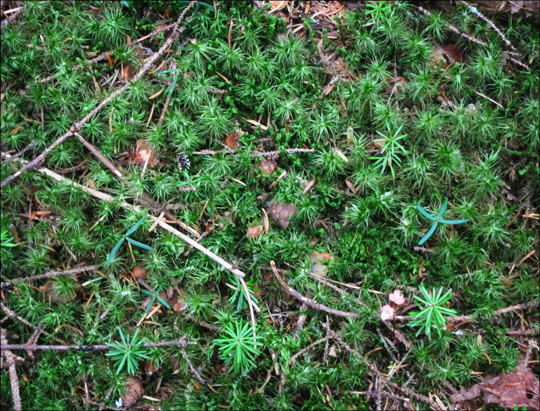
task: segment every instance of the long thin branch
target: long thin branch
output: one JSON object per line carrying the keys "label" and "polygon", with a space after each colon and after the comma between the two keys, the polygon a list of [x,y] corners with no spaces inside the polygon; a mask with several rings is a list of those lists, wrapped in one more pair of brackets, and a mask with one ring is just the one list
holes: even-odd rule
{"label": "long thin branch", "polygon": [[479,12],[477,8],[472,6],[466,2],[462,0],[459,0],[460,2],[461,3],[468,7],[470,11],[488,23],[506,43],[509,46],[515,51],[516,51],[516,49],[501,31],[493,22],[486,17],[480,12]]}
{"label": "long thin branch", "polygon": [[[522,310],[535,307],[540,304],[540,300],[534,300],[526,303],[519,304],[514,306],[506,307],[498,310],[493,313],[492,316],[497,316],[518,310]],[[476,321],[472,315],[464,315],[466,316],[448,317],[446,318],[455,321]]]}
{"label": "long thin branch", "polygon": [[[10,350],[6,349],[2,349],[2,354],[3,366],[7,366],[9,371],[11,388],[12,393],[13,405],[15,411],[22,411],[22,405],[19,390],[19,382],[18,377],[16,371],[16,364],[25,360],[13,354]],[[7,343],[6,334],[6,330],[2,328],[0,332],[0,339],[2,346]]]}
{"label": "long thin branch", "polygon": [[[108,350],[112,348],[107,345],[37,345],[15,344],[6,344],[2,343],[0,347],[3,350],[16,350],[45,351],[49,350],[56,351],[67,351],[71,350],[87,352],[87,351]],[[144,343],[142,347],[152,347],[175,346],[184,347],[188,345],[197,345],[197,343],[186,341],[185,336],[184,336],[177,340],[151,343]]]}
{"label": "long thin branch", "polygon": [[11,283],[27,281],[31,281],[46,278],[51,278],[62,275],[67,275],[72,276],[83,272],[95,270],[99,265],[94,265],[92,266],[88,266],[62,271],[54,271],[48,272],[44,274],[30,277],[22,278],[17,278],[5,282]]}
{"label": "long thin branch", "polygon": [[271,266],[274,274],[286,292],[290,295],[296,298],[308,306],[314,309],[326,312],[330,314],[346,317],[353,318],[360,318],[360,315],[356,313],[347,312],[330,308],[322,304],[316,302],[303,296],[297,291],[291,288],[282,278],[279,274],[275,265],[274,261],[270,261]]}
{"label": "long thin branch", "polygon": [[164,43],[162,47],[148,59],[139,72],[128,82],[121,88],[116,90],[108,97],[100,103],[88,114],[79,121],[74,123],[66,133],[60,137],[54,142],[38,156],[13,174],[9,176],[0,184],[0,188],[8,184],[27,170],[37,167],[54,148],[76,132],[80,131],[85,123],[89,120],[103,108],[107,104],[115,98],[131,87],[132,83],[136,82],[152,67],[154,63],[171,45],[174,41],[185,29],[185,27],[177,27],[183,20],[186,14],[197,2],[197,0],[193,0],[184,10],[177,21],[172,34]]}

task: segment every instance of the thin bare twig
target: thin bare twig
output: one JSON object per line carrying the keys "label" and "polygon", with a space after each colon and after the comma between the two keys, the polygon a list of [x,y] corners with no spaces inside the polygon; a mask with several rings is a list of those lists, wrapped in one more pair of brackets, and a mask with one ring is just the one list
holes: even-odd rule
{"label": "thin bare twig", "polygon": [[184,358],[188,364],[188,365],[190,369],[193,374],[201,384],[206,385],[206,382],[202,379],[200,375],[194,367],[191,362],[185,351],[185,347],[181,347],[181,350]]}
{"label": "thin bare twig", "polygon": [[[11,389],[12,393],[13,405],[15,411],[22,411],[22,405],[19,390],[19,382],[18,377],[16,371],[16,365],[24,361],[22,358],[15,355],[8,349],[2,349],[1,355],[2,357],[2,367],[8,367],[10,378]],[[7,343],[6,334],[7,336],[7,332],[3,327],[0,331],[1,339],[0,339],[2,346]]]}
{"label": "thin bare twig", "polygon": [[506,43],[509,46],[514,50],[516,50],[516,49],[501,31],[495,24],[481,13],[477,8],[470,5],[466,2],[462,0],[459,0],[460,2],[461,3],[468,7],[471,12],[479,17],[488,23]]}
{"label": "thin bare twig", "polygon": [[122,178],[123,180],[123,176],[119,170],[107,159],[90,143],[83,138],[79,133],[75,132],[74,134],[85,147],[86,147],[107,167],[118,177]]}
{"label": "thin bare twig", "polygon": [[297,352],[295,355],[293,355],[289,361],[289,365],[291,365],[295,363],[296,362],[296,358],[313,348],[322,343],[328,340],[329,338],[330,337],[326,336],[325,337],[318,340],[306,347]]}
{"label": "thin bare twig", "polygon": [[23,318],[18,315],[17,314],[2,303],[0,301],[0,308],[5,312],[8,317],[12,317],[17,319],[18,320],[22,323],[30,327],[35,328],[35,326]]}
{"label": "thin bare twig", "polygon": [[[72,350],[84,352],[102,350],[108,350],[112,348],[107,345],[35,345],[29,346],[25,344],[6,344],[2,343],[0,347],[3,350],[20,350],[43,351],[68,351]],[[153,347],[176,346],[184,347],[188,345],[197,345],[197,342],[190,342],[185,340],[185,335],[177,340],[142,344],[143,347]]]}
{"label": "thin bare twig", "polygon": [[[163,109],[157,123],[157,127],[160,128],[162,124],[172,98],[172,94],[173,90],[171,89],[166,99],[164,104]],[[171,65],[171,70],[176,70],[177,66],[174,62],[172,66]],[[175,84],[174,80],[171,86],[171,87]],[[174,76],[178,75],[176,72]]]}
{"label": "thin bare twig", "polygon": [[291,288],[282,278],[279,274],[275,265],[274,261],[270,261],[271,266],[274,274],[286,292],[290,295],[296,298],[308,306],[314,309],[326,312],[330,314],[346,317],[353,318],[360,318],[360,315],[356,313],[347,312],[330,308],[322,304],[316,302],[303,296],[297,291]]}
{"label": "thin bare twig", "polygon": [[17,278],[5,282],[11,283],[27,281],[31,281],[46,278],[51,278],[62,275],[67,275],[72,276],[83,272],[95,270],[99,265],[92,265],[94,266],[89,266],[71,269],[72,270],[58,271],[54,271],[48,272],[44,274],[30,277],[22,278]]}
{"label": "thin bare twig", "polygon": [[157,29],[145,36],[139,39],[135,40],[130,43],[133,45],[139,43],[147,39],[167,30],[171,29],[175,27],[177,23],[173,23],[166,26]]}
{"label": "thin bare twig", "polygon": [[[535,300],[520,304],[504,308],[498,310],[493,313],[492,316],[497,316],[518,310],[522,310],[535,307],[539,305],[540,301]],[[472,315],[464,315],[466,316],[449,317],[446,319],[450,319],[454,321],[476,321]]]}
{"label": "thin bare twig", "polygon": [[34,140],[27,145],[27,146],[17,153],[13,155],[5,160],[6,163],[13,160],[15,158],[19,157],[27,151],[34,147],[36,143],[36,140]]}
{"label": "thin bare twig", "polygon": [[[215,261],[231,272],[239,277],[244,277],[245,273],[212,252],[163,221],[159,221],[159,225],[166,230],[177,236]],[[47,168],[41,167],[37,171],[47,175],[57,181],[71,185],[78,188],[103,201],[111,203],[117,202],[115,197],[97,190],[84,186],[57,174]],[[124,208],[137,212],[142,211],[140,207],[123,201],[119,204]],[[159,218],[150,214],[148,218],[154,221],[159,220]],[[26,162],[22,159],[16,159],[20,162]]]}

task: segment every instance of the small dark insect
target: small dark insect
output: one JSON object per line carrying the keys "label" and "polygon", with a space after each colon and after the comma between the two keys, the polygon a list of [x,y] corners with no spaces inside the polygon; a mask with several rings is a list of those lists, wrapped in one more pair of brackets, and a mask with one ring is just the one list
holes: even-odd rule
{"label": "small dark insect", "polygon": [[190,166],[190,161],[188,157],[184,154],[181,154],[177,159],[177,160],[179,171],[181,171],[184,169],[189,170]]}
{"label": "small dark insect", "polygon": [[14,287],[12,283],[2,282],[0,282],[0,289],[4,291],[11,292],[13,291]]}

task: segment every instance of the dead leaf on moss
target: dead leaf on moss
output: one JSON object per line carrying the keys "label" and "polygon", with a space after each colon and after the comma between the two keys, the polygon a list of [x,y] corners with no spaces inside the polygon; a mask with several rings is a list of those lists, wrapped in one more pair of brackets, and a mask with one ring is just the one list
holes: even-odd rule
{"label": "dead leaf on moss", "polygon": [[530,409],[539,410],[539,401],[540,381],[530,370],[527,366],[525,361],[521,361],[519,365],[513,370],[498,376],[487,376],[482,379],[482,382],[473,386],[468,390],[461,387],[460,392],[450,396],[453,403],[468,401],[473,400],[483,394],[483,400],[485,404],[494,403],[510,409],[526,407]]}
{"label": "dead leaf on moss", "polygon": [[137,145],[131,161],[132,164],[139,164],[144,165],[148,160],[148,166],[153,167],[159,165],[159,160],[157,156],[156,152],[153,146],[148,142],[142,139],[137,141]]}
{"label": "dead leaf on moss", "polygon": [[439,46],[435,49],[431,55],[431,61],[433,66],[437,67],[442,64],[441,68],[445,69],[450,65],[457,62],[462,62],[462,56],[455,44],[448,44],[443,46]]}
{"label": "dead leaf on moss", "polygon": [[144,390],[141,381],[137,377],[133,376],[129,376],[126,380],[125,389],[125,393],[122,397],[123,407],[128,408],[133,407],[137,402],[144,394]]}
{"label": "dead leaf on moss", "polygon": [[239,139],[238,138],[240,134],[238,131],[236,131],[227,135],[227,136],[224,141],[224,144],[233,150],[237,148],[239,143]]}
{"label": "dead leaf on moss", "polygon": [[250,239],[252,239],[258,237],[264,230],[263,226],[261,225],[257,225],[259,226],[250,227],[248,228],[246,236]]}
{"label": "dead leaf on moss", "polygon": [[159,371],[159,367],[156,366],[155,362],[151,361],[147,361],[145,364],[145,372],[147,376],[152,376],[155,372]]}
{"label": "dead leaf on moss", "polygon": [[146,271],[144,267],[142,266],[136,266],[132,269],[131,273],[132,277],[137,281],[146,277]]}
{"label": "dead leaf on moss", "polygon": [[263,159],[258,165],[259,169],[266,175],[272,174],[274,172],[278,169],[278,167],[277,163],[271,160]]}
{"label": "dead leaf on moss", "polygon": [[131,65],[127,64],[125,65],[123,65],[121,70],[120,71],[120,80],[125,80],[123,81],[129,80],[133,77],[135,73],[135,69]]}
{"label": "dead leaf on moss", "polygon": [[296,215],[296,206],[292,204],[276,203],[268,203],[268,213],[273,220],[282,228],[286,229],[290,223],[289,219]]}

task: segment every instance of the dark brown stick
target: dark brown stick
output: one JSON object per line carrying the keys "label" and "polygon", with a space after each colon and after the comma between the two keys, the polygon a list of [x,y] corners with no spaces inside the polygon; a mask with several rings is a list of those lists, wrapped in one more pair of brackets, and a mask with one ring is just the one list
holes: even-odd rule
{"label": "dark brown stick", "polygon": [[326,312],[330,314],[346,317],[353,318],[358,318],[361,316],[356,313],[347,312],[330,308],[322,304],[316,302],[303,296],[298,292],[290,287],[282,278],[279,274],[273,260],[270,263],[274,274],[286,292],[290,295],[296,298],[308,306],[314,309]]}
{"label": "dark brown stick", "polygon": [[[164,104],[164,106],[160,116],[157,123],[157,127],[160,128],[162,124],[172,98],[172,90],[170,91],[168,95]],[[171,65],[171,70],[176,70],[177,66],[174,62],[172,66]],[[174,80],[171,85],[172,88],[172,84],[175,84]],[[173,72],[176,75],[174,76],[178,75],[177,73]]]}

